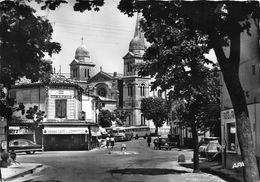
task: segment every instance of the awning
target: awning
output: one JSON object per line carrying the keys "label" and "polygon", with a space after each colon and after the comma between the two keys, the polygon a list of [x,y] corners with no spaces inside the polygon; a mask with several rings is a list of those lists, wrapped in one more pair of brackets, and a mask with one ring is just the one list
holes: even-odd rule
{"label": "awning", "polygon": [[99,128],[100,127],[96,127],[92,126],[91,129],[91,135],[94,136],[101,136],[101,132]]}
{"label": "awning", "polygon": [[89,131],[87,127],[45,127],[43,130],[43,134],[46,135],[52,135],[67,134],[65,135],[70,134],[89,134]]}
{"label": "awning", "polygon": [[29,134],[33,134],[33,131],[30,129],[28,129],[22,126],[21,127],[19,126],[9,126],[9,134],[12,135],[20,135]]}

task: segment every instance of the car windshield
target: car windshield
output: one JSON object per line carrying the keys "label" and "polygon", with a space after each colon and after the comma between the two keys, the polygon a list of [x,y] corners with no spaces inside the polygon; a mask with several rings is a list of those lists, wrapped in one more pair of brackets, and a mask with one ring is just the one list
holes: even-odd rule
{"label": "car windshield", "polygon": [[214,142],[210,142],[208,145],[208,150],[216,150],[218,146],[218,144]]}

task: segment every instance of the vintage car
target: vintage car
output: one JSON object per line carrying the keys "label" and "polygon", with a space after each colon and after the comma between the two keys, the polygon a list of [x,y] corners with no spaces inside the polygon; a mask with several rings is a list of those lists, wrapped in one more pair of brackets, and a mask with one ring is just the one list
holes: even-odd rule
{"label": "vintage car", "polygon": [[33,154],[37,151],[43,152],[42,151],[42,146],[34,143],[32,141],[25,139],[14,139],[16,140],[11,140],[9,143],[9,151],[15,151],[16,153],[25,152],[27,154]]}
{"label": "vintage car", "polygon": [[168,139],[170,138],[166,138],[160,137],[159,138],[155,138],[153,142],[154,142],[154,149],[155,149],[158,150],[156,149],[162,150],[160,149],[171,150],[173,148],[177,147],[177,142],[172,142]]}
{"label": "vintage car", "polygon": [[200,157],[204,157],[209,158],[213,157],[214,155],[220,152],[221,148],[221,146],[218,141],[220,139],[217,137],[207,137],[209,138],[204,138],[204,140],[199,147],[199,153]]}

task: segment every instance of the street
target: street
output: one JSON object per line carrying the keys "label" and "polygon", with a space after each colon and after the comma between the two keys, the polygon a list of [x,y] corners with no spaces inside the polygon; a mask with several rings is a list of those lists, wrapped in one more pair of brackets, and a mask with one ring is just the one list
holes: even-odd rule
{"label": "street", "polygon": [[190,172],[181,171],[180,169],[176,170],[177,164],[177,159],[179,154],[184,154],[187,161],[192,158],[192,150],[184,150],[180,151],[176,150],[169,151],[161,150],[154,150],[152,144],[149,149],[147,146],[146,140],[140,139],[126,142],[127,150],[124,154],[120,150],[121,142],[117,142],[114,149],[107,148],[95,149],[91,151],[50,151],[39,153],[35,153],[34,155],[18,154],[16,159],[21,163],[40,163],[44,165],[44,168],[39,171],[34,172],[32,175],[23,177],[25,179],[17,179],[13,181],[48,182],[84,182],[88,181],[93,182],[128,182],[133,181],[138,182],[149,181],[201,181],[212,181],[210,182],[224,181],[217,177],[204,173],[194,174]]}

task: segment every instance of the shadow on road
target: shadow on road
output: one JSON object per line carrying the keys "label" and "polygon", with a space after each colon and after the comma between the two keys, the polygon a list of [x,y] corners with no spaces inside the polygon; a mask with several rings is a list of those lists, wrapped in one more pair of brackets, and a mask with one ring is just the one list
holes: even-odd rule
{"label": "shadow on road", "polygon": [[127,174],[133,174],[150,175],[161,175],[174,174],[189,173],[186,171],[170,169],[156,168],[127,168],[125,169],[117,169],[109,170],[110,173],[114,173]]}

